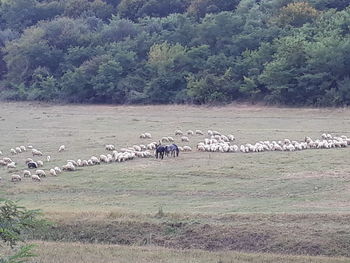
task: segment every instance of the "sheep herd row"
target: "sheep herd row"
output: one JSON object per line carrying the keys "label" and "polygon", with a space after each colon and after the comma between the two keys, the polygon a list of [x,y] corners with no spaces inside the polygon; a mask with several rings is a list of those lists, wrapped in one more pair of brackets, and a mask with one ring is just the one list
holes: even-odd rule
{"label": "sheep herd row", "polygon": [[[200,130],[189,130],[184,134],[180,129],[174,132],[175,138],[170,136],[162,137],[157,141],[150,142],[143,144],[136,144],[131,147],[121,148],[118,152],[113,144],[108,144],[103,148],[108,152],[96,156],[92,156],[88,159],[67,160],[65,164],[60,167],[56,166],[43,170],[44,161],[40,160],[33,160],[34,157],[43,157],[43,152],[30,145],[26,146],[21,145],[10,149],[11,157],[4,157],[0,158],[0,166],[7,167],[11,174],[11,182],[18,182],[27,177],[36,182],[40,182],[48,174],[52,176],[56,176],[60,173],[74,171],[79,167],[84,167],[117,162],[123,162],[139,158],[148,158],[154,156],[153,152],[160,144],[164,143],[175,142],[175,139],[184,142],[189,142],[192,136],[202,136],[205,134]],[[224,135],[217,131],[207,130],[207,138],[205,138],[197,144],[197,151],[202,152],[240,152],[244,153],[274,151],[292,151],[310,149],[323,149],[347,147],[350,143],[350,139],[343,135],[334,137],[330,134],[322,134],[321,138],[314,140],[309,137],[305,137],[304,141],[298,141],[287,139],[280,141],[260,141],[252,144],[248,143],[239,145],[233,143],[236,139],[232,134]],[[28,151],[31,150],[32,158],[26,158],[24,164],[27,167],[18,174],[17,163],[11,159]],[[183,152],[189,152],[193,150],[189,145],[178,146],[179,150]],[[151,133],[145,132],[138,137],[143,140],[152,139]],[[62,154],[66,149],[65,145],[61,145],[58,149],[58,153]],[[51,156],[46,155],[45,165],[50,164]],[[33,173],[29,169],[37,169]],[[4,155],[0,150],[0,157]],[[180,138],[175,137],[180,135]]]}

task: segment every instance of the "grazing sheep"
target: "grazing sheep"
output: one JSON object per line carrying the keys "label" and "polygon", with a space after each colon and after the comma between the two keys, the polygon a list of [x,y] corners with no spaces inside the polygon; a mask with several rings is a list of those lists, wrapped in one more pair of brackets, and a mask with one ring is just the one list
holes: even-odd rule
{"label": "grazing sheep", "polygon": [[44,170],[36,170],[35,174],[39,176],[40,177],[46,177],[46,174]]}
{"label": "grazing sheep", "polygon": [[194,132],[191,130],[189,130],[185,133],[187,133],[187,135],[194,135]]}
{"label": "grazing sheep", "polygon": [[32,161],[32,162],[27,163],[28,168],[30,169],[34,169],[38,168],[38,164],[36,162]]}
{"label": "grazing sheep", "polygon": [[70,162],[69,161],[66,165],[62,166],[62,170],[69,171],[75,171],[76,169],[74,165]]}
{"label": "grazing sheep", "polygon": [[15,162],[10,162],[12,163],[8,163],[7,166],[8,169],[12,168],[16,168]]}
{"label": "grazing sheep", "polygon": [[175,130],[175,136],[178,135],[183,135],[183,132],[180,130]]}
{"label": "grazing sheep", "polygon": [[147,136],[143,133],[138,137],[141,139],[145,139],[146,137]]}
{"label": "grazing sheep", "polygon": [[184,151],[183,147],[179,146],[178,147],[179,151],[183,152]]}
{"label": "grazing sheep", "polygon": [[93,156],[89,159],[91,160],[93,164],[100,164],[100,161],[97,157]]}
{"label": "grazing sheep", "polygon": [[78,159],[77,161],[77,165],[80,167],[84,166],[82,164],[82,163],[81,159]]}
{"label": "grazing sheep", "polygon": [[2,159],[4,160],[3,161],[7,163],[7,164],[13,162],[11,158],[6,157]]}
{"label": "grazing sheep", "polygon": [[182,142],[189,142],[189,138],[185,136],[182,136],[181,139]]}
{"label": "grazing sheep", "polygon": [[204,135],[204,133],[200,130],[195,130],[195,134],[198,135]]}
{"label": "grazing sheep", "polygon": [[30,177],[31,176],[31,172],[27,170],[24,170],[23,172],[23,176],[26,177]]}
{"label": "grazing sheep", "polygon": [[115,150],[115,146],[111,144],[107,145],[105,145],[105,149],[109,151],[111,151]]}
{"label": "grazing sheep", "polygon": [[89,164],[87,160],[82,160],[82,166],[89,166]]}
{"label": "grazing sheep", "polygon": [[216,135],[220,135],[221,137],[221,133],[217,131],[213,130],[215,131],[212,131],[213,135],[215,136]]}
{"label": "grazing sheep", "polygon": [[31,174],[31,178],[33,181],[40,182],[41,182],[41,179],[38,175],[34,174],[32,176]]}
{"label": "grazing sheep", "polygon": [[29,149],[33,149],[33,146],[32,145],[28,145],[27,148]]}
{"label": "grazing sheep", "polygon": [[57,176],[57,174],[55,170],[56,169],[51,169],[49,170],[50,174],[50,175],[55,176]]}
{"label": "grazing sheep", "polygon": [[58,167],[54,167],[55,172],[56,170],[56,174],[57,174],[62,172],[60,168]]}
{"label": "grazing sheep", "polygon": [[105,155],[100,155],[99,158],[101,162],[108,163],[108,157]]}
{"label": "grazing sheep", "polygon": [[152,138],[151,133],[144,133],[146,139],[147,138]]}
{"label": "grazing sheep", "polygon": [[44,165],[43,161],[39,160],[35,163],[37,163],[37,167],[42,167]]}
{"label": "grazing sheep", "polygon": [[32,149],[32,155],[34,156],[38,155],[36,156],[42,156],[43,155],[42,152],[36,149]]}
{"label": "grazing sheep", "polygon": [[208,136],[213,136],[213,131],[212,130],[208,130],[207,132]]}
{"label": "grazing sheep", "polygon": [[29,162],[33,162],[33,159],[31,158],[27,158],[25,162],[27,165]]}
{"label": "grazing sheep", "polygon": [[0,155],[3,155],[2,151],[0,149]]}
{"label": "grazing sheep", "polygon": [[226,137],[228,137],[229,141],[234,141],[235,139],[234,135],[230,134]]}
{"label": "grazing sheep", "polygon": [[93,161],[91,159],[87,160],[88,167],[89,166],[90,166],[94,165]]}
{"label": "grazing sheep", "polygon": [[0,166],[6,166],[7,164],[4,160],[0,160]]}
{"label": "grazing sheep", "polygon": [[17,151],[15,149],[11,148],[10,151],[12,155],[16,155],[17,153]]}
{"label": "grazing sheep", "polygon": [[169,142],[174,142],[174,138],[172,137],[167,137]]}
{"label": "grazing sheep", "polygon": [[21,176],[17,174],[13,174],[12,176],[11,174],[11,182],[18,182],[22,180]]}
{"label": "grazing sheep", "polygon": [[22,153],[22,151],[20,147],[16,147],[15,150],[17,153]]}
{"label": "grazing sheep", "polygon": [[22,145],[21,147],[20,145],[20,149],[23,151],[21,152],[26,152],[26,147]]}
{"label": "grazing sheep", "polygon": [[51,156],[47,156],[47,161],[50,162],[51,158]]}
{"label": "grazing sheep", "polygon": [[65,145],[61,145],[58,150],[58,152],[66,151],[65,150]]}
{"label": "grazing sheep", "polygon": [[74,160],[67,160],[67,163],[71,163],[75,166],[78,166],[78,163]]}
{"label": "grazing sheep", "polygon": [[189,146],[183,146],[183,150],[184,152],[188,152],[192,151],[192,148]]}
{"label": "grazing sheep", "polygon": [[140,147],[142,151],[146,150],[147,148],[145,145],[141,144],[140,143]]}
{"label": "grazing sheep", "polygon": [[139,151],[140,152],[141,151],[141,147],[137,145],[134,145],[133,148],[135,151]]}
{"label": "grazing sheep", "polygon": [[161,141],[164,143],[165,142],[169,142],[169,141],[168,137],[162,137]]}

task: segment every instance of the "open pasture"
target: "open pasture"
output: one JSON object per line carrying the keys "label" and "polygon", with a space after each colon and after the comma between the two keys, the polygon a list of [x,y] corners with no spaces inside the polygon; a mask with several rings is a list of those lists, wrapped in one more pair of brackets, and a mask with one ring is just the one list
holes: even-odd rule
{"label": "open pasture", "polygon": [[[25,177],[20,183],[10,182],[11,173],[20,173],[25,168],[24,159],[31,156],[30,151],[12,156],[17,165],[17,170],[12,171],[0,166],[0,188],[1,196],[12,199],[19,199],[21,204],[31,208],[40,208],[52,219],[67,225],[74,225],[75,216],[86,218],[79,221],[82,226],[85,219],[100,218],[102,223],[106,218],[159,225],[164,224],[162,217],[153,217],[164,213],[165,220],[191,221],[191,224],[208,224],[213,227],[213,237],[230,233],[229,227],[234,225],[236,233],[258,232],[273,233],[276,225],[280,234],[275,247],[270,247],[268,242],[261,246],[253,247],[227,246],[232,249],[260,252],[293,253],[349,256],[347,246],[342,246],[350,233],[347,216],[350,212],[350,148],[310,150],[289,152],[239,153],[219,153],[197,152],[194,147],[207,136],[192,135],[189,143],[182,143],[179,136],[174,135],[175,130],[199,129],[206,133],[209,128],[227,134],[234,134],[236,138],[235,144],[252,143],[262,140],[281,140],[285,138],[301,141],[307,136],[320,139],[322,132],[350,136],[350,109],[303,109],[271,108],[247,106],[207,107],[175,106],[134,106],[46,105],[23,103],[0,103],[0,149],[6,156],[10,156],[10,148],[21,145],[32,145],[44,153],[44,157],[34,157],[44,161],[44,170],[64,165],[68,159],[85,159],[107,153],[103,146],[113,143],[118,149],[136,144],[145,144],[159,139],[164,136],[172,136],[178,145],[190,145],[194,151],[180,154],[179,158],[167,158],[163,160],[148,158],[81,168],[74,172],[64,172],[57,177],[47,176],[39,184]],[[225,246],[182,245],[184,241],[163,243],[163,241],[154,243],[171,247],[184,248],[225,249]],[[139,134],[150,131],[153,139],[140,139]],[[304,251],[300,242],[310,242],[311,249]],[[275,221],[268,218],[276,214],[283,218]],[[66,151],[58,153],[58,146],[66,145]],[[226,219],[233,214],[243,218],[232,220]],[[299,240],[300,250],[292,250]],[[318,217],[324,223],[321,228],[317,223]],[[51,156],[51,162],[45,162],[47,154]],[[289,247],[280,248],[282,243]],[[141,244],[131,241],[127,244]],[[191,236],[191,231],[183,236]],[[292,238],[293,242],[283,241]],[[310,235],[310,239],[301,233]],[[194,223],[189,218],[196,218]],[[256,220],[261,216],[264,220]]]}

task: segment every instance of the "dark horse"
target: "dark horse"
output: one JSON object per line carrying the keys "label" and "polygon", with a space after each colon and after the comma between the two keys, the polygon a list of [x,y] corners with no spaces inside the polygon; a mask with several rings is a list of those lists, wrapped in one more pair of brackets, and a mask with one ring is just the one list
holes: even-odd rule
{"label": "dark horse", "polygon": [[179,154],[179,149],[177,145],[176,144],[173,144],[165,146],[166,150],[165,148],[165,153],[167,157],[170,152],[170,154],[173,158],[174,157],[176,156],[177,158]]}
{"label": "dark horse", "polygon": [[166,146],[164,146],[160,144],[161,145],[157,145],[156,148],[155,152],[155,156],[158,160],[158,158],[163,159],[164,157],[164,155],[166,151]]}

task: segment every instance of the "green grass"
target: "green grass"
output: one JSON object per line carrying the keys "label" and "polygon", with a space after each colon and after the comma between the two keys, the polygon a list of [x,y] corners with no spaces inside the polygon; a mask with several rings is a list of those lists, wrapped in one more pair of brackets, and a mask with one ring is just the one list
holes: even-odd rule
{"label": "green grass", "polygon": [[[327,251],[320,249],[325,254],[346,255],[347,246],[337,250],[343,243],[341,229],[350,234],[347,224],[336,225],[339,217],[350,213],[350,148],[326,150],[308,150],[297,152],[275,152],[244,154],[240,153],[207,153],[193,152],[180,154],[180,158],[160,160],[154,159],[138,159],[127,162],[83,168],[77,171],[43,179],[42,183],[35,183],[28,179],[16,184],[9,181],[11,175],[6,168],[0,168],[0,191],[3,197],[20,200],[20,203],[31,208],[40,208],[53,219],[80,215],[106,215],[110,214],[125,215],[128,220],[151,221],[161,206],[165,214],[181,217],[196,217],[200,224],[217,225],[216,217],[223,218],[232,215],[244,215],[253,229],[262,223],[254,220],[257,215],[283,215],[282,226],[275,221],[265,230],[273,233],[274,225],[280,229],[280,238],[287,238],[282,232],[291,233],[301,228],[306,231],[310,225],[312,230],[308,235],[319,237],[315,243],[330,241],[325,237],[330,236],[336,244]],[[231,133],[237,137],[237,144],[267,140],[282,140],[286,138],[302,141],[306,135],[318,139],[323,132],[350,136],[350,109],[296,109],[235,106],[219,107],[163,106],[100,106],[80,105],[68,106],[21,103],[0,103],[0,129],[1,139],[0,150],[9,156],[9,150],[16,146],[30,144],[52,157],[51,163],[45,163],[44,170],[63,165],[67,159],[86,159],[93,155],[105,154],[104,145],[112,143],[120,148],[157,140],[164,136],[174,136],[174,129],[201,129],[205,132],[209,129],[217,130],[226,134]],[[319,225],[313,215],[335,216],[327,222],[327,231]],[[18,163],[18,172],[25,168],[24,159],[30,156],[29,152],[13,157]],[[294,225],[289,222],[291,215],[306,216],[307,220]],[[140,140],[139,133],[152,132],[152,140]],[[192,136],[189,145],[193,147],[205,136]],[[58,147],[65,143],[67,151],[58,154]],[[178,145],[185,145],[177,138]],[[295,253],[309,253],[295,250]],[[274,248],[270,250],[285,252]],[[231,225],[226,220],[224,225]]]}

